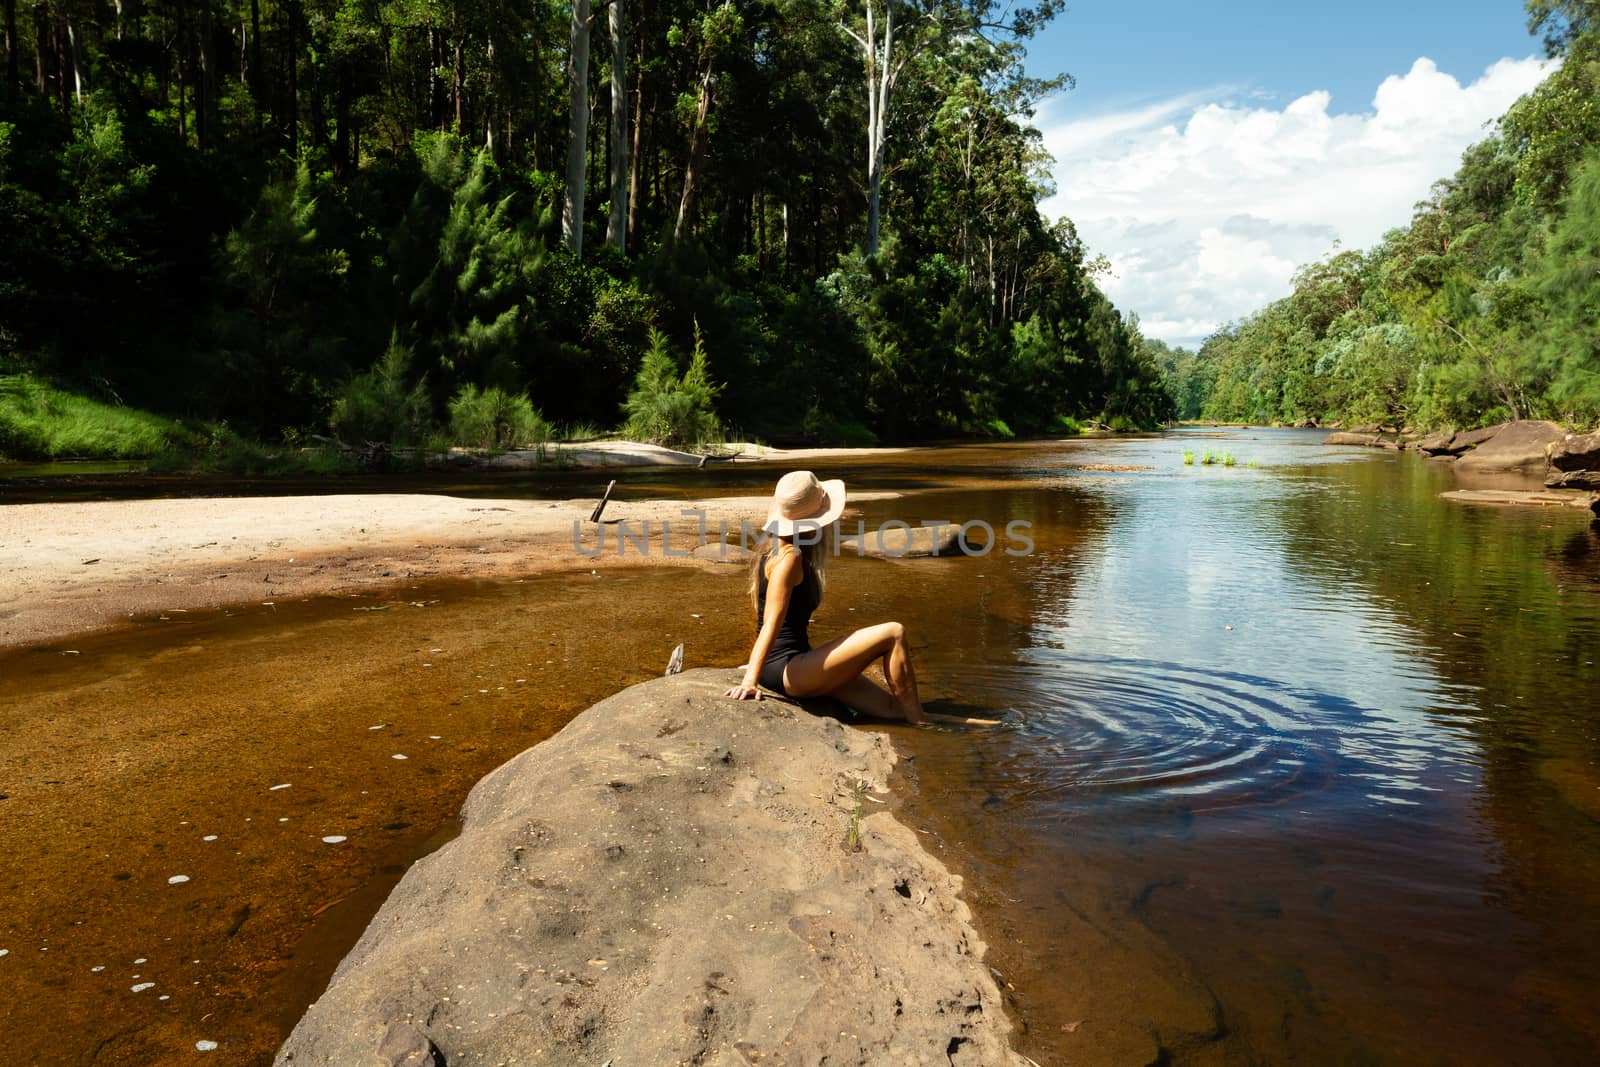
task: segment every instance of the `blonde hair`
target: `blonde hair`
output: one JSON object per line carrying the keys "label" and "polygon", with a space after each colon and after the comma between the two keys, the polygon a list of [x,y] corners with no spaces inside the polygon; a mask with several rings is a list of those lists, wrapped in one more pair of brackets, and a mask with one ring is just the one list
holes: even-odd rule
{"label": "blonde hair", "polygon": [[756,620],[757,627],[761,626],[760,607],[760,597],[761,579],[768,557],[776,551],[776,545],[781,542],[789,544],[800,553],[805,583],[809,583],[820,602],[826,583],[826,562],[830,553],[833,533],[830,526],[822,537],[803,545],[794,545],[791,540],[770,535],[764,537],[752,558],[749,574],[747,592]]}

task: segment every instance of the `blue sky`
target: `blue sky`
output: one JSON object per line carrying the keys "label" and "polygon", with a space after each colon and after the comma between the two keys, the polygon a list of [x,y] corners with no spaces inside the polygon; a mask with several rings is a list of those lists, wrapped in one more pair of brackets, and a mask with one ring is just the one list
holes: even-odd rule
{"label": "blue sky", "polygon": [[1071,216],[1093,251],[1108,255],[1114,270],[1101,284],[1122,309],[1138,313],[1148,335],[1192,346],[1217,327],[1287,293],[1293,269],[1341,245],[1365,249],[1393,227],[1404,225],[1432,182],[1453,172],[1463,148],[1489,134],[1485,125],[1548,73],[1540,42],[1526,33],[1524,9],[1516,0],[1352,0],[1336,5],[1287,2],[1096,2],[1077,0],[1029,45],[1029,70],[1038,75],[1067,71],[1078,87],[1048,102],[1035,119],[1053,156],[1057,195],[1044,203],[1046,214]]}

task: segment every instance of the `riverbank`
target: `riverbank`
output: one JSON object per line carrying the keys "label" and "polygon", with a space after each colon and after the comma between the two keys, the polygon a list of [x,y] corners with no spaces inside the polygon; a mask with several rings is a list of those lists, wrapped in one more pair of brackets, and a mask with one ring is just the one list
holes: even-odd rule
{"label": "riverbank", "polygon": [[[741,521],[757,524],[765,515],[770,498],[754,496],[609,501],[600,527],[588,521],[599,500],[593,497],[558,500],[471,499],[427,494],[357,494],[353,495],[151,500],[19,505],[0,508],[0,590],[0,647],[37,644],[137,620],[199,610],[401,585],[434,578],[502,578],[640,564],[718,566],[720,553],[688,554],[702,540],[718,541],[724,524],[735,542]],[[855,493],[853,502],[894,497],[895,493]],[[635,539],[621,549],[618,535],[624,522]]]}
{"label": "riverbank", "polygon": [[412,866],[280,1052],[279,1065],[365,1063],[389,1036],[436,1047],[446,1062],[591,1063],[766,1062],[1024,1064],[1006,1044],[1011,1028],[955,877],[884,806],[895,753],[886,735],[861,732],[774,700],[731,707],[722,695],[734,672],[707,668],[634,686],[591,707],[557,734],[493,771],[467,797],[460,836]]}

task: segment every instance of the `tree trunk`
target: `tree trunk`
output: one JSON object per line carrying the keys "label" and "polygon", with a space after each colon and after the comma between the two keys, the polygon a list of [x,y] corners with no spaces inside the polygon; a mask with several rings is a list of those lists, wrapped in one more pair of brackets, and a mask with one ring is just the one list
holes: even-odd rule
{"label": "tree trunk", "polygon": [[218,113],[214,22],[211,7],[207,4],[202,7],[199,34],[199,57],[201,69],[201,90],[197,115],[197,142],[203,149],[214,134],[214,120]]}
{"label": "tree trunk", "polygon": [[867,101],[867,179],[868,213],[866,252],[868,256],[876,256],[879,245],[881,187],[887,119],[896,71],[893,58],[895,0],[885,0],[881,47],[876,17],[875,0],[865,0],[865,37],[850,32],[864,49]]}
{"label": "tree trunk", "polygon": [[459,136],[464,132],[463,109],[464,87],[464,51],[463,34],[460,29],[458,16],[452,13],[452,33],[454,50],[453,57],[453,88],[454,122],[455,133]]}
{"label": "tree trunk", "polygon": [[74,101],[81,104],[84,91],[84,80],[82,54],[76,31],[69,15],[65,19],[65,26],[68,43],[69,55],[72,68]]}
{"label": "tree trunk", "polygon": [[630,171],[625,247],[638,247],[638,217],[641,192],[641,171],[640,164],[642,131],[644,126],[643,105],[643,84],[644,78],[643,47],[642,42],[638,46],[634,120],[632,132],[632,144],[629,166]]}
{"label": "tree trunk", "polygon": [[567,247],[581,258],[586,172],[586,159],[589,115],[588,81],[590,0],[573,0],[571,20],[571,47],[568,68],[570,114],[565,198],[562,221],[563,237]]}
{"label": "tree trunk", "polygon": [[249,47],[248,86],[258,110],[261,102],[260,74],[261,70],[261,51],[260,0],[250,0],[250,42]]}
{"label": "tree trunk", "polygon": [[609,23],[611,45],[610,174],[610,203],[606,241],[620,252],[626,252],[629,208],[629,139],[627,123],[626,80],[626,48],[624,14],[624,0],[610,0]]}
{"label": "tree trunk", "polygon": [[18,96],[20,86],[19,79],[18,46],[16,23],[16,0],[4,0],[4,34],[7,57],[6,78],[6,97],[8,104],[15,105]]}
{"label": "tree trunk", "polygon": [[714,62],[708,58],[706,68],[700,81],[695,125],[685,175],[679,211],[674,230],[674,241],[680,241],[692,233],[694,229],[694,214],[698,192],[697,179],[703,163],[709,132],[708,120],[714,74]]}
{"label": "tree trunk", "polygon": [[45,33],[45,6],[41,3],[36,3],[32,9],[34,30],[36,82],[37,90],[42,99],[47,93],[47,82],[45,70],[44,50],[46,38]]}
{"label": "tree trunk", "polygon": [[350,61],[340,57],[334,62],[335,86],[335,132],[332,165],[333,176],[337,180],[345,180],[352,171],[351,130],[351,118],[352,74]]}

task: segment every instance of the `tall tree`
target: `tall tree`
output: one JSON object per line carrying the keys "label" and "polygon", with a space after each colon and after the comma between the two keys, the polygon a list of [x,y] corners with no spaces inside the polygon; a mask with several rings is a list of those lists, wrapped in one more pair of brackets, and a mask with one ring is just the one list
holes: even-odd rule
{"label": "tall tree", "polygon": [[565,243],[576,255],[581,256],[582,249],[588,132],[590,112],[588,78],[591,10],[589,0],[572,0],[571,21],[571,44],[568,63],[569,99],[570,104],[566,172],[566,187],[562,218],[562,230]]}
{"label": "tall tree", "polygon": [[610,0],[609,21],[611,52],[610,91],[610,135],[609,168],[610,202],[607,229],[607,242],[619,251],[625,251],[628,227],[629,199],[629,134],[627,117],[628,111],[626,93],[626,46],[624,0]]}
{"label": "tall tree", "polygon": [[676,24],[668,41],[678,45],[689,39],[698,41],[698,74],[689,151],[673,240],[682,240],[694,231],[696,207],[710,133],[712,99],[718,76],[718,61],[724,51],[731,48],[744,34],[744,20],[731,0],[725,1],[700,17],[689,20],[688,29]]}

